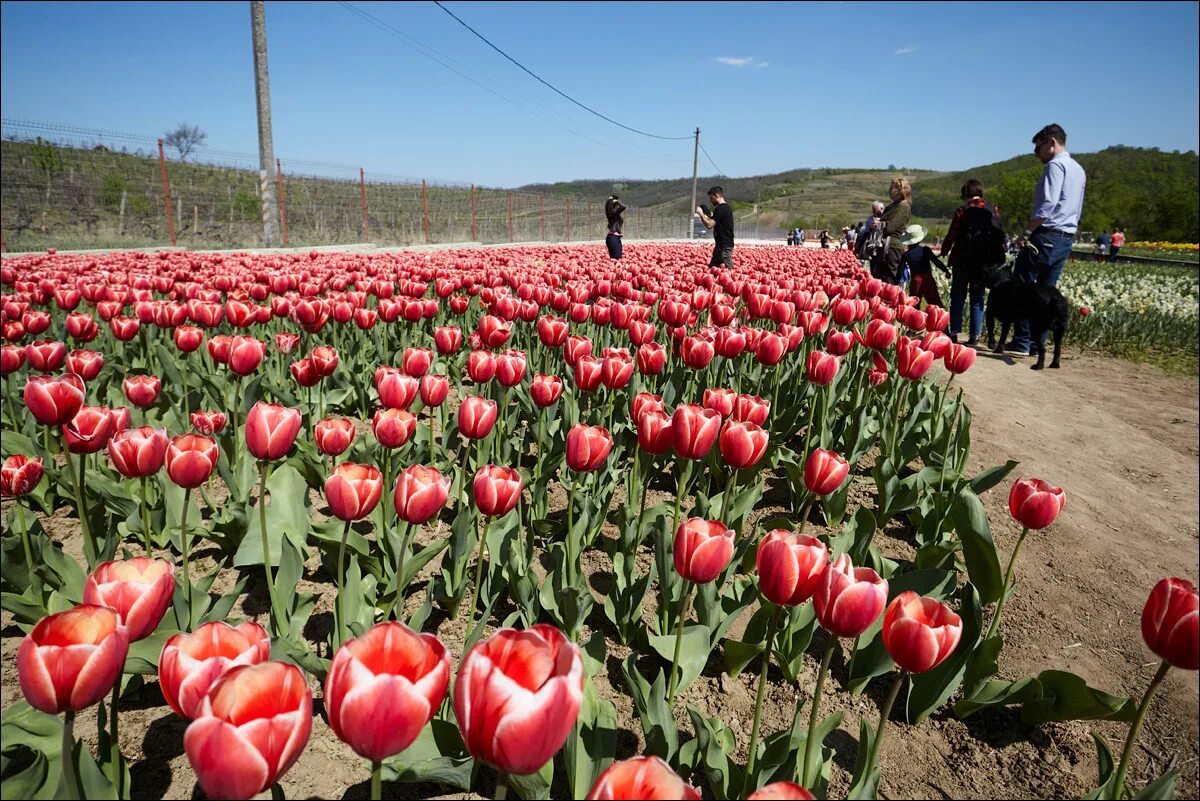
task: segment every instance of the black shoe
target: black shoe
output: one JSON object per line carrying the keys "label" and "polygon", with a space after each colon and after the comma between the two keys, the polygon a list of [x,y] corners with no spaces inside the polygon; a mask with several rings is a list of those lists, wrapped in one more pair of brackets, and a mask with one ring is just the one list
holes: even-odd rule
{"label": "black shoe", "polygon": [[969,348],[976,349],[979,347],[977,338],[970,338],[965,342],[965,346]]}

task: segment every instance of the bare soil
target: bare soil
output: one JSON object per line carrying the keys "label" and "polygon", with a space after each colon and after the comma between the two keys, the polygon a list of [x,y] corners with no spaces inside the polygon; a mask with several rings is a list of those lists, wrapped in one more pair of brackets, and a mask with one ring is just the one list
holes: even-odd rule
{"label": "bare soil", "polygon": [[[1142,644],[1138,622],[1145,596],[1161,577],[1177,575],[1195,580],[1198,572],[1198,388],[1196,380],[1167,376],[1156,368],[1102,357],[1067,356],[1060,371],[1031,372],[1028,363],[981,353],[975,368],[955,381],[964,388],[973,415],[970,471],[1016,459],[1022,461],[1015,475],[1042,477],[1066,489],[1067,507],[1054,526],[1028,537],[1017,568],[1018,590],[1006,608],[1000,670],[1002,678],[1018,678],[1050,668],[1069,669],[1110,694],[1141,696],[1158,663]],[[882,752],[882,798],[1077,798],[1097,784],[1092,729],[1103,735],[1118,754],[1126,731],[1124,725],[1080,722],[1026,727],[1015,709],[981,713],[962,722],[946,709],[915,728],[894,714]],[[192,798],[195,779],[181,747],[185,723],[170,712],[152,680],[122,708],[121,747],[132,764],[134,798]],[[1177,797],[1197,797],[1200,705],[1195,674],[1172,670],[1153,703],[1128,782],[1138,788],[1172,765],[1181,771]],[[305,754],[280,782],[289,798],[367,798],[367,766],[336,738],[321,716],[318,687],[317,716]],[[888,680],[873,682],[861,697],[844,692],[849,652],[837,651],[822,702],[823,715],[841,710],[844,721],[827,742],[838,750],[829,797],[844,797],[854,759],[859,718],[875,722]],[[743,752],[749,736],[757,671],[752,667],[734,680],[722,674],[719,651],[683,697],[686,702],[729,723]],[[587,622],[610,637],[607,669],[594,679],[601,694],[615,701],[618,714],[618,759],[640,753],[643,738],[618,666],[630,651],[615,642],[599,603]],[[818,662],[810,658],[800,684],[791,685],[772,669],[764,707],[763,731],[768,733],[791,726],[798,694],[807,710]],[[299,590],[322,593],[308,633],[321,640],[331,624],[332,585],[313,552]],[[984,496],[1003,561],[1020,531],[1008,516],[1004,484]],[[3,705],[20,698],[13,661],[21,632],[7,620],[2,633]],[[440,785],[384,785],[385,798],[473,798]],[[266,597],[254,579],[231,614],[266,622]],[[455,655],[460,654],[466,604],[456,620],[433,615],[437,633]],[[80,560],[78,526],[61,510],[46,526]],[[611,565],[605,553],[592,550],[582,560],[591,587],[605,586]],[[888,557],[910,558],[913,545],[887,531],[878,540]],[[95,748],[95,713],[81,714],[76,730]],[[785,511],[772,493],[751,520]],[[870,478],[860,476],[851,503],[869,491]],[[213,590],[232,588],[236,575],[226,570]],[[210,570],[215,552],[201,548],[196,559]],[[748,621],[752,606],[729,632],[735,637]],[[554,486],[551,507],[562,508],[566,499]],[[439,532],[426,530],[416,535],[419,543],[431,541]],[[410,612],[424,597],[420,588],[408,600]],[[692,728],[678,703],[681,733]],[[823,642],[819,632],[809,653],[819,653]],[[437,568],[437,559],[424,572],[419,584]]]}

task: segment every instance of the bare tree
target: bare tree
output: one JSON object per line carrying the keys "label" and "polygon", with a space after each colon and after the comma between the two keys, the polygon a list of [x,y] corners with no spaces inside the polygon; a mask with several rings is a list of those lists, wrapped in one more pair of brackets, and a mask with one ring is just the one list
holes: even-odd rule
{"label": "bare tree", "polygon": [[203,143],[206,138],[206,133],[197,126],[182,122],[173,130],[166,133],[163,140],[165,144],[177,150],[181,160],[185,160],[193,151]]}

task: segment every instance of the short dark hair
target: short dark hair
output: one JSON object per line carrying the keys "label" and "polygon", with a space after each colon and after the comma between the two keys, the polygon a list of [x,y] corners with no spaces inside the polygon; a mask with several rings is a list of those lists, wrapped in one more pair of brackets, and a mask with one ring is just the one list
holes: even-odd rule
{"label": "short dark hair", "polygon": [[978,196],[982,197],[984,193],[984,188],[981,182],[976,179],[970,179],[961,187],[961,198],[966,201],[972,197]]}
{"label": "short dark hair", "polygon": [[618,200],[619,199],[618,195],[614,194],[612,194],[611,196],[610,194],[610,199],[614,200]]}
{"label": "short dark hair", "polygon": [[719,195],[724,196],[724,192],[723,187],[719,186],[714,186],[708,189],[706,193],[708,196]]}
{"label": "short dark hair", "polygon": [[1067,137],[1066,133],[1060,125],[1053,123],[1045,126],[1035,134],[1031,141],[1034,145],[1039,145],[1052,138],[1056,140],[1062,145],[1066,146]]}

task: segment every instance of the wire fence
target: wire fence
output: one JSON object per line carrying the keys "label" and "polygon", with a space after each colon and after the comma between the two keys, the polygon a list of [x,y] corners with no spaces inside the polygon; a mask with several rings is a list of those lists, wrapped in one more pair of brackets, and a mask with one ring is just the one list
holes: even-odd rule
{"label": "wire fence", "polygon": [[[255,156],[198,148],[185,159],[170,158],[156,138],[39,123],[4,120],[0,144],[0,230],[6,250],[145,247],[171,244],[198,249],[263,247],[262,201],[263,179],[273,182],[280,201],[279,229],[289,247],[351,244],[408,245],[430,243],[570,242],[603,239],[606,229],[602,198],[565,194],[539,194],[373,174],[370,170],[326,162],[279,162],[277,170],[261,177]],[[689,219],[678,208],[629,208],[625,214],[625,237],[641,239],[687,238]]]}

